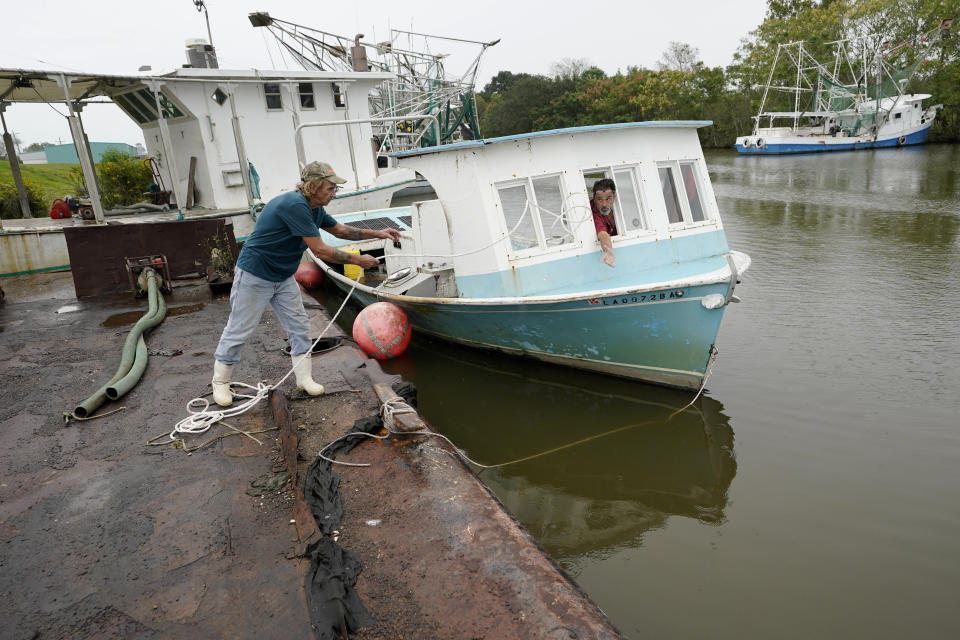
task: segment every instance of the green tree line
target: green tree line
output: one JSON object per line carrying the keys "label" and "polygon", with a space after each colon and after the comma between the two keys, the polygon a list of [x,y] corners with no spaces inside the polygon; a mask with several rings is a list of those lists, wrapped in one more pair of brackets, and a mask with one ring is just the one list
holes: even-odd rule
{"label": "green tree line", "polygon": [[[713,120],[714,126],[700,129],[701,143],[709,147],[732,146],[737,136],[749,134],[779,45],[801,40],[816,60],[826,64],[833,58],[836,41],[847,39],[851,56],[869,58],[878,48],[898,44],[895,56],[885,60],[891,67],[916,68],[904,91],[933,95],[927,104],[943,104],[930,135],[931,141],[960,141],[960,20],[951,26],[950,19],[960,18],[960,0],[769,0],[764,21],[743,40],[728,67],[709,67],[699,60],[699,50],[686,43],[672,42],[653,69],[636,66],[610,76],[583,60],[564,60],[554,65],[549,76],[501,71],[476,95],[481,132],[486,138],[555,128],[648,120]],[[773,77],[773,84],[791,84],[788,77]]]}

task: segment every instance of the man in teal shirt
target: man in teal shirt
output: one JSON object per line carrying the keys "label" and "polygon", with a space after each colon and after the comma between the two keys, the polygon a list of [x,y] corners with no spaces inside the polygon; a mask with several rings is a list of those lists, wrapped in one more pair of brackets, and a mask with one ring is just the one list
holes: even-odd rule
{"label": "man in teal shirt", "polygon": [[329,163],[313,162],[304,167],[296,190],[274,197],[260,213],[253,232],[244,244],[237,262],[230,298],[231,312],[215,353],[214,373],[212,383],[214,401],[223,407],[232,404],[230,385],[233,365],[239,361],[243,345],[258,325],[268,302],[288,335],[297,386],[311,395],[321,395],[325,389],[312,379],[312,366],[309,352],[312,342],[309,335],[309,322],[302,303],[300,289],[293,276],[307,247],[324,262],[357,265],[367,269],[377,266],[378,258],[365,254],[351,254],[325,244],[320,237],[320,227],[339,239],[357,240],[381,238],[399,242],[400,234],[395,229],[378,230],[360,229],[339,223],[324,210],[346,179],[336,175]]}

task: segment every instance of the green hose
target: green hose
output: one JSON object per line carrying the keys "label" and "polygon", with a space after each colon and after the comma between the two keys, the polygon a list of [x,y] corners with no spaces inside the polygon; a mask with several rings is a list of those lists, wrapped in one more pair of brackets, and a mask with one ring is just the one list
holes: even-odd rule
{"label": "green hose", "polygon": [[[141,332],[138,339],[134,361],[127,374],[106,389],[106,396],[111,400],[116,400],[131,390],[140,380],[146,368],[148,360],[147,348]],[[166,305],[162,295],[157,291],[157,311],[147,324],[147,328],[154,326],[163,320],[166,314]]]}
{"label": "green hose", "polygon": [[[158,288],[155,272],[151,269],[147,269],[141,274],[145,277],[148,294],[148,311],[133,327],[127,337],[123,349],[120,364],[115,374],[106,383],[74,409],[74,416],[81,418],[87,418],[99,408],[107,398],[107,391],[128,374],[136,359],[139,344],[142,340],[142,335],[145,330],[156,325],[165,317],[166,307]],[[144,361],[146,358],[146,350],[144,342]]]}

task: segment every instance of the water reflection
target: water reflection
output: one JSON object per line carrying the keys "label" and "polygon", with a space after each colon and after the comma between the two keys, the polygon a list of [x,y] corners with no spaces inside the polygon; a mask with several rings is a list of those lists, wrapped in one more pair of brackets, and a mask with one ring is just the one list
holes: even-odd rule
{"label": "water reflection", "polygon": [[954,168],[960,164],[960,145],[935,146],[819,155],[788,156],[775,158],[745,157],[726,152],[712,152],[708,158],[717,198],[737,200],[737,214],[749,217],[751,223],[767,226],[782,226],[796,231],[811,230],[834,233],[841,237],[860,236],[910,245],[920,250],[952,247],[960,237],[960,202],[956,197],[960,175]]}
{"label": "water reflection", "polygon": [[713,524],[724,521],[729,487],[736,472],[733,432],[720,402],[708,397],[670,419],[671,414],[690,400],[690,394],[587,373],[573,372],[543,364],[426,339],[416,340],[404,357],[383,364],[385,368],[417,383],[421,413],[480,463],[496,464],[525,457],[589,438],[587,442],[530,460],[482,472],[482,477],[510,510],[555,557],[576,575],[580,557],[604,555],[621,548],[639,546],[646,531],[662,527],[669,516],[678,515]]}

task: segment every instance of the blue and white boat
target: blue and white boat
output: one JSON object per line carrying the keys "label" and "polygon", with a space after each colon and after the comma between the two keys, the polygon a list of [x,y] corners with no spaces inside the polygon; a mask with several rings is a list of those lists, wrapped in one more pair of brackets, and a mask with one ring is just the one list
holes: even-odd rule
{"label": "blue and white boat", "polygon": [[[395,154],[400,165],[414,169],[429,181],[438,197],[406,207],[340,215],[337,220],[354,226],[401,228],[404,238],[399,247],[376,239],[351,248],[385,253],[379,274],[368,272],[360,284],[328,265],[322,265],[336,285],[366,304],[384,300],[405,310],[415,330],[459,343],[503,351],[559,364],[682,388],[698,389],[707,374],[722,317],[740,276],[751,262],[747,255],[729,249],[696,129],[712,123],[698,122],[646,122],[602,125],[540,132],[419,149]],[[614,180],[617,186],[615,213],[619,234],[613,237],[615,268],[603,264],[589,203],[592,184],[603,177]],[[344,249],[351,245],[325,233],[324,241]]]}
{"label": "blue and white boat", "polygon": [[[863,39],[837,41],[833,64],[828,66],[815,61],[802,41],[779,45],[754,123],[751,134],[738,137],[734,145],[739,153],[763,155],[857,150],[912,145],[926,142],[940,105],[924,107],[923,101],[930,98],[930,94],[903,92],[911,76],[924,57],[923,53],[917,54],[915,62],[903,69],[895,70],[891,63],[907,48],[905,43],[880,45],[871,64],[859,64],[859,70],[854,73],[856,56],[851,54],[863,49]],[[922,42],[934,43],[938,40],[932,31]],[[790,78],[790,84],[777,84],[779,78]],[[787,106],[788,110],[773,110],[772,105]]]}

